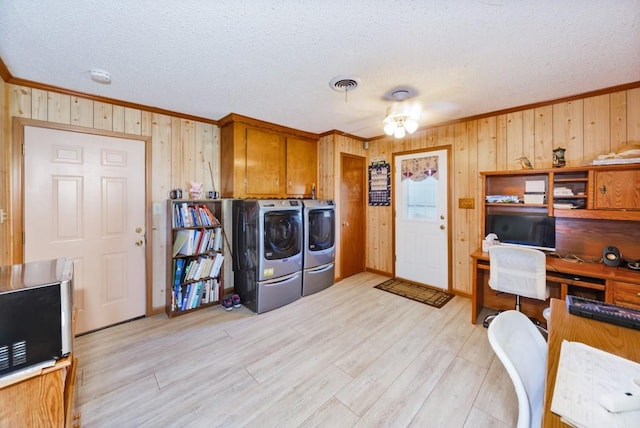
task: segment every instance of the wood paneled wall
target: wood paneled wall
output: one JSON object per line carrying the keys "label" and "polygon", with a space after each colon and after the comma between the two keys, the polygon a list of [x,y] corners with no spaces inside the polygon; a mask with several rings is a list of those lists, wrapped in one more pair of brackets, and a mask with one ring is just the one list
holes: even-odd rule
{"label": "wood paneled wall", "polygon": [[[364,148],[363,140],[336,133],[328,133],[319,139],[318,197],[340,200],[340,153],[366,157],[368,163],[381,158],[391,163],[394,153],[446,146],[451,146],[451,211],[453,268],[452,282],[455,291],[461,294],[471,294],[470,254],[480,246],[480,171],[520,169],[516,158],[527,156],[537,168],[552,167],[552,149],[559,146],[566,148],[566,163],[571,166],[587,164],[595,157],[632,144],[640,144],[640,87],[450,124],[424,128],[402,140],[383,138],[370,141],[368,150]],[[0,153],[0,208],[9,206],[10,186],[11,131],[10,118],[14,116],[139,136],[152,137],[151,177],[153,221],[148,232],[152,239],[152,306],[161,311],[165,301],[165,203],[169,190],[176,187],[187,189],[191,180],[204,182],[206,190],[212,189],[207,166],[211,162],[216,183],[220,181],[219,130],[216,125],[34,88],[5,83],[1,79],[0,104],[3,112],[0,122],[3,138],[3,148]],[[393,273],[393,219],[391,207],[368,207],[362,217],[367,223],[366,268],[379,272]],[[9,263],[13,260],[9,244],[15,238],[8,235],[10,229],[10,220],[0,226],[0,262]],[[458,198],[474,198],[475,209],[458,209]],[[340,277],[339,262],[335,274]],[[341,216],[338,203],[337,220]]]}
{"label": "wood paneled wall", "polygon": [[[212,165],[214,180],[220,183],[219,128],[212,123],[205,123],[92,100],[3,82],[3,97],[0,101],[5,108],[2,117],[4,129],[4,146],[2,152],[2,168],[9,168],[11,133],[8,123],[12,117],[27,118],[45,122],[75,126],[118,133],[124,136],[130,135],[150,137],[152,146],[150,163],[151,173],[151,206],[146,208],[153,212],[152,224],[148,225],[147,237],[152,246],[152,282],[152,306],[155,312],[163,310],[165,301],[166,273],[166,200],[171,189],[178,188],[188,191],[190,181],[203,182],[205,191],[213,189],[208,164]],[[2,224],[2,263],[7,264],[21,258],[10,251],[4,243],[13,242],[15,237],[7,236],[12,227]],[[9,192],[8,173],[2,170],[2,185],[3,193],[0,197],[0,207],[8,207],[8,200],[3,200]]]}
{"label": "wood paneled wall", "polygon": [[[371,140],[367,154],[368,161],[382,158],[391,163],[393,154],[412,150],[451,145],[452,149],[452,165],[450,189],[452,200],[452,241],[453,267],[452,283],[455,291],[461,294],[471,294],[471,269],[470,254],[481,245],[480,210],[481,204],[480,171],[510,170],[521,169],[517,158],[527,156],[536,168],[552,168],[552,150],[558,146],[566,149],[565,157],[568,166],[586,165],[599,155],[617,151],[626,146],[640,144],[640,88],[627,90],[547,105],[453,124],[422,129],[402,140],[387,138]],[[367,207],[368,228],[367,233],[368,241],[367,268],[382,272],[393,273],[393,250],[392,246],[393,220],[391,207]],[[474,198],[475,209],[458,209],[458,198]]]}

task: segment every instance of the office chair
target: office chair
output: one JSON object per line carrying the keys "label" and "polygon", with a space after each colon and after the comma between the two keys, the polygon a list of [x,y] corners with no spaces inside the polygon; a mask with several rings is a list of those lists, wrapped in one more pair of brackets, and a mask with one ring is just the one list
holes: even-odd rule
{"label": "office chair", "polygon": [[518,400],[518,417],[517,428],[540,428],[543,414],[547,358],[547,344],[542,335],[526,315],[514,310],[509,310],[498,314],[488,327],[488,339],[495,353],[502,363],[510,377],[513,383]]}
{"label": "office chair", "polygon": [[[520,311],[520,296],[543,300],[547,300],[549,296],[549,290],[546,283],[546,261],[545,254],[537,249],[513,246],[499,245],[494,245],[489,248],[490,268],[489,287],[497,291],[516,295],[515,311]],[[489,323],[499,314],[486,316],[483,322],[483,327],[488,327]],[[537,325],[541,325],[537,320],[532,319]]]}

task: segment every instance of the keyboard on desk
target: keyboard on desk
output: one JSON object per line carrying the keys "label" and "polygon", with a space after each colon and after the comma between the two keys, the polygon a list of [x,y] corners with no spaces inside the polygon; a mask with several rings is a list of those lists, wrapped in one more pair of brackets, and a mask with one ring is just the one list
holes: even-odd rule
{"label": "keyboard on desk", "polygon": [[568,295],[566,298],[566,302],[569,313],[630,328],[640,330],[640,310],[633,309],[631,308],[576,296]]}

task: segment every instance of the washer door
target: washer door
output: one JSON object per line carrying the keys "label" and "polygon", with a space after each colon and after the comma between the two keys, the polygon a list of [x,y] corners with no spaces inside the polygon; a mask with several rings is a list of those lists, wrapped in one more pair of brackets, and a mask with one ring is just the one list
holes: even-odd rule
{"label": "washer door", "polygon": [[289,210],[287,211],[269,211],[264,214],[264,258],[267,260],[277,260],[289,258],[301,253],[302,219],[300,210],[293,211]]}

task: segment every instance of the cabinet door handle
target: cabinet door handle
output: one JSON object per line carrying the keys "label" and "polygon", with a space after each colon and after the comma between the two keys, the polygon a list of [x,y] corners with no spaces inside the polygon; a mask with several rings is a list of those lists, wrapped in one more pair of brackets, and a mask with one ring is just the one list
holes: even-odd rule
{"label": "cabinet door handle", "polygon": [[607,190],[605,185],[602,185],[599,189],[601,194],[603,195],[606,193],[606,189]]}

